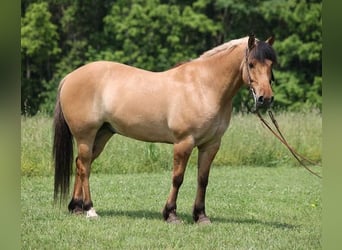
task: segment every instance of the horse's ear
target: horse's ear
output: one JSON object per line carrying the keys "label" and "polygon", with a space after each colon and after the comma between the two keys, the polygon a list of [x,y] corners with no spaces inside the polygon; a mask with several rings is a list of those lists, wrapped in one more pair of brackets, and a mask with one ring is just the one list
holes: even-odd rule
{"label": "horse's ear", "polygon": [[275,40],[275,38],[276,37],[272,36],[268,38],[265,42],[272,46]]}
{"label": "horse's ear", "polygon": [[253,48],[255,45],[255,35],[254,34],[250,34],[249,37],[248,42],[248,46],[249,50],[253,49]]}

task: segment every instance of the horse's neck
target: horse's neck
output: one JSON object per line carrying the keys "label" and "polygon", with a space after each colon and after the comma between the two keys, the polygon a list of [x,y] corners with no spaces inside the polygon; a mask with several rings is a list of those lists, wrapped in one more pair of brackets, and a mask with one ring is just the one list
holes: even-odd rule
{"label": "horse's neck", "polygon": [[207,77],[207,81],[205,84],[210,88],[214,89],[217,93],[219,99],[223,102],[231,101],[233,97],[241,87],[243,83],[242,78],[242,68],[241,68],[244,57],[244,50],[242,45],[241,45],[228,52],[221,52],[216,55],[213,55],[207,58],[203,58],[204,62],[206,66],[209,77]]}

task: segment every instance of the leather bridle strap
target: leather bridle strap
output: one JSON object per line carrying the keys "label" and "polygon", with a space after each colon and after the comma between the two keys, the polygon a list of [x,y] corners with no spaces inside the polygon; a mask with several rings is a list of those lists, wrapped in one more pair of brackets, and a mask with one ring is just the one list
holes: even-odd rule
{"label": "leather bridle strap", "polygon": [[249,90],[254,99],[255,103],[256,106],[257,100],[256,94],[252,86],[252,82],[250,74],[249,67],[248,58],[249,50],[248,45],[245,52],[245,63],[247,75],[248,80]]}

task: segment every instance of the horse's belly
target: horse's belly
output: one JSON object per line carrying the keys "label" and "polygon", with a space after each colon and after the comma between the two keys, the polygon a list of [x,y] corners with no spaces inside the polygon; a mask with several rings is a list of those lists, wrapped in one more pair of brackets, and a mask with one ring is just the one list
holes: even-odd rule
{"label": "horse's belly", "polygon": [[127,110],[124,112],[114,112],[109,120],[112,126],[118,134],[139,140],[143,141],[154,142],[162,142],[173,143],[172,134],[167,125],[167,122],[163,115],[156,113],[146,112],[140,112],[137,110],[134,112],[130,112]]}
{"label": "horse's belly", "polygon": [[139,124],[118,124],[118,123],[114,125],[114,128],[118,134],[142,141],[152,142],[156,142],[173,143],[173,139],[171,133],[170,135],[170,131],[163,126],[152,125],[150,126],[146,125],[146,126]]}

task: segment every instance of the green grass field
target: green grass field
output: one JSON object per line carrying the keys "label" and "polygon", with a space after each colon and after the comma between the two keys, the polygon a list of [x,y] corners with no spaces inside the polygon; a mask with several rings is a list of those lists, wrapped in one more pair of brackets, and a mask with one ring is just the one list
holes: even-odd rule
{"label": "green grass field", "polygon": [[[69,215],[66,208],[67,202],[60,207],[53,205],[53,171],[51,159],[52,127],[52,118],[42,115],[31,117],[22,117],[21,152],[21,243],[23,249],[227,249],[321,249],[321,216],[322,210],[321,191],[322,185],[321,180],[309,173],[298,164],[283,145],[279,142],[263,127],[255,115],[234,114],[230,128],[223,137],[222,146],[214,161],[210,177],[206,201],[206,211],[214,224],[203,226],[193,225],[191,213],[196,191],[196,150],[193,152],[178,199],[178,213],[185,223],[178,225],[168,225],[162,219],[161,210],[166,200],[171,183],[172,153],[172,145],[137,142],[117,135],[109,142],[101,156],[94,162],[90,182],[93,200],[100,218],[95,220],[89,220],[82,216]],[[321,161],[322,119],[320,112],[311,111],[300,113],[280,113],[275,115],[287,139],[300,153],[316,161]],[[311,166],[314,171],[322,174],[322,166]]]}
{"label": "green grass field", "polygon": [[[321,194],[321,180],[299,167],[278,167],[274,168],[256,167],[239,167],[214,167],[211,173],[207,195],[207,212],[213,223],[204,227],[192,223],[191,212],[196,190],[196,172],[194,168],[187,169],[184,183],[180,191],[178,202],[178,213],[184,222],[180,225],[168,225],[162,220],[161,211],[168,194],[170,183],[170,172],[130,174],[95,174],[90,177],[94,204],[101,218],[93,220],[87,219],[83,216],[72,215],[67,212],[66,204],[54,207],[52,201],[53,177],[22,177],[21,206],[22,215],[21,233],[22,249],[321,249],[321,215],[322,211]],[[319,166],[314,170],[321,170]]]}

